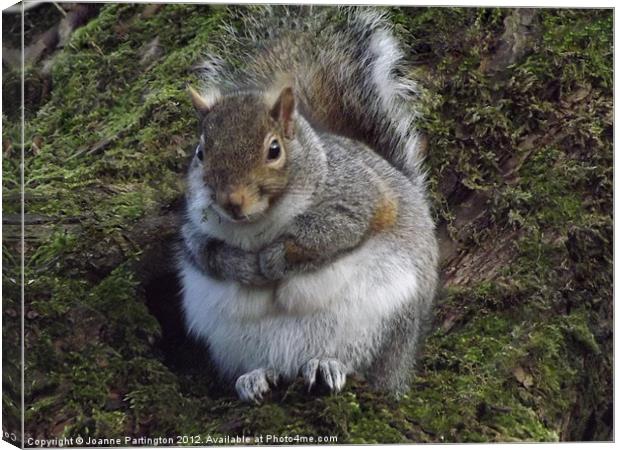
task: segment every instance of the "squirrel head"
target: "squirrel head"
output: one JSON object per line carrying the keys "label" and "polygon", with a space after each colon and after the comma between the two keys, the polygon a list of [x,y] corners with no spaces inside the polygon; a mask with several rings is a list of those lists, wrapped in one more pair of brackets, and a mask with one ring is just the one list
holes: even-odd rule
{"label": "squirrel head", "polygon": [[200,140],[193,162],[193,170],[199,170],[205,187],[211,194],[213,209],[221,216],[231,221],[238,222],[252,221],[262,216],[285,191],[290,179],[290,145],[295,137],[295,97],[291,86],[280,90],[275,101],[268,95],[261,92],[241,92],[225,95],[215,91],[207,95],[201,95],[189,87],[190,97],[200,119]]}

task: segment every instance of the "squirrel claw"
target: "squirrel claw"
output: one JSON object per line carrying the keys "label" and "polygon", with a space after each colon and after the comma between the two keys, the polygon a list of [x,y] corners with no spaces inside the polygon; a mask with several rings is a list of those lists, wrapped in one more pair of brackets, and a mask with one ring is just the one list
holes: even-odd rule
{"label": "squirrel claw", "polygon": [[316,381],[316,377],[317,371],[319,364],[319,359],[312,359],[302,366],[301,370],[301,374],[307,385],[308,392],[310,392]]}
{"label": "squirrel claw", "polygon": [[332,358],[323,359],[313,358],[303,365],[301,369],[301,374],[305,381],[308,387],[309,392],[315,384],[318,372],[321,379],[331,393],[337,393],[341,391],[345,384],[346,380],[347,369],[339,360]]}
{"label": "squirrel claw", "polygon": [[277,375],[273,369],[266,369],[260,368],[242,375],[238,378],[235,384],[236,391],[241,401],[259,405],[263,399],[263,395],[267,393],[271,390],[271,386],[277,385]]}

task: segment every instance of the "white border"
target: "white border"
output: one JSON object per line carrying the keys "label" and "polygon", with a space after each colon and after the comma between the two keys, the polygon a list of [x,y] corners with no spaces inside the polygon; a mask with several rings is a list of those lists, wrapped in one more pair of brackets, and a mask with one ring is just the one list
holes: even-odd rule
{"label": "white border", "polygon": [[[551,1],[547,0],[539,1],[504,1],[481,0],[476,1],[458,0],[392,1],[381,0],[371,1],[362,1],[340,0],[337,4],[366,4],[389,5],[418,6],[457,6],[486,7],[490,6],[509,7],[534,7],[538,8],[551,7],[584,8],[612,8],[616,5],[614,1],[591,0],[587,2],[581,1]],[[508,448],[515,450],[521,449],[534,445],[544,448],[559,445],[574,448],[612,448],[613,443],[563,443],[557,444],[533,443],[531,444],[493,444],[493,448],[503,449]],[[115,3],[212,3],[227,4],[238,3],[242,4],[259,3],[287,3],[291,4],[308,3],[297,0],[291,0],[286,2],[278,1],[250,1],[246,0],[226,1],[214,1],[210,2],[191,0],[186,0],[182,2],[129,0],[122,0]],[[614,9],[614,100],[615,98],[615,88],[619,77],[615,71],[615,58],[618,46],[615,28],[618,18],[618,10]],[[614,217],[618,217],[616,208],[615,197],[618,192],[615,180],[615,175],[617,168],[615,154],[615,147],[616,141],[614,132]],[[615,357],[615,349],[618,342],[615,326],[615,307],[614,310],[614,386],[615,388],[615,376],[618,372],[618,363]],[[616,406],[620,397],[614,388],[614,438],[618,423],[616,413]],[[445,448],[452,444],[400,444],[400,446],[431,445],[438,448]],[[10,0],[0,0],[0,6],[2,10],[16,3]],[[614,227],[614,260],[619,245],[615,225]],[[5,441],[0,441],[0,450],[16,448]],[[481,448],[487,444],[461,444],[473,448]],[[322,4],[333,4],[337,2],[319,0],[311,3]],[[278,448],[298,448],[301,446],[280,446]],[[177,449],[180,447],[158,447],[164,449]],[[614,263],[614,282],[616,279],[616,267]],[[614,283],[614,301],[616,297],[616,287]],[[617,106],[614,101],[614,119]],[[375,448],[383,448],[385,445],[376,445]],[[97,2],[92,0],[86,0],[85,2]],[[239,448],[255,448],[253,447],[234,447]],[[22,328],[23,326],[23,313],[22,315]],[[320,446],[324,448],[333,446]],[[26,4],[32,2],[26,0]],[[97,3],[104,3],[104,0]]]}

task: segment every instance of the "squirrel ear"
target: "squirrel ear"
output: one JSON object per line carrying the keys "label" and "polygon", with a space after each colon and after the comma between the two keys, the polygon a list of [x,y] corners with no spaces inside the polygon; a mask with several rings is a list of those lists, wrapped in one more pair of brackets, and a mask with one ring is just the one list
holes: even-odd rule
{"label": "squirrel ear", "polygon": [[293,138],[294,134],[294,128],[293,117],[295,109],[295,97],[291,87],[286,87],[281,91],[277,100],[271,110],[270,113],[273,118],[282,125],[285,137],[289,139]]}
{"label": "squirrel ear", "polygon": [[214,92],[210,93],[207,97],[204,97],[195,90],[192,86],[188,85],[187,88],[189,94],[193,105],[198,114],[201,118],[210,112],[218,97],[219,92]]}

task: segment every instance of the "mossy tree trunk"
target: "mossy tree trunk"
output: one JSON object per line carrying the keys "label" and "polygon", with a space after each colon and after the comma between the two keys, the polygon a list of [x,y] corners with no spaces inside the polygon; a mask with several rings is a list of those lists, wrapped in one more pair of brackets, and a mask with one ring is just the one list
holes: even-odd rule
{"label": "mossy tree trunk", "polygon": [[[412,442],[610,440],[612,433],[612,10],[517,10],[445,8],[404,8],[391,10],[392,19],[415,64],[410,75],[421,81],[422,130],[427,140],[427,164],[442,248],[444,288],[438,302],[435,326],[420,360],[411,392],[400,401],[369,390],[363,380],[352,379],[343,395],[326,397],[307,395],[300,383],[281,388],[261,407],[242,405],[216,379],[203,349],[183,335],[173,254],[184,169],[197,125],[184,89],[191,68],[228,16],[226,9],[193,5],[125,5],[106,5],[53,56],[47,74],[38,60],[26,69],[26,85],[34,94],[28,98],[25,155],[26,251],[25,255],[26,435],[32,437],[226,435],[336,435],[339,442]],[[15,81],[20,75],[4,72],[4,179],[3,306],[5,339],[19,339],[19,126]],[[17,350],[5,345],[5,408],[5,423],[16,426],[19,392],[11,388],[19,378]]]}

